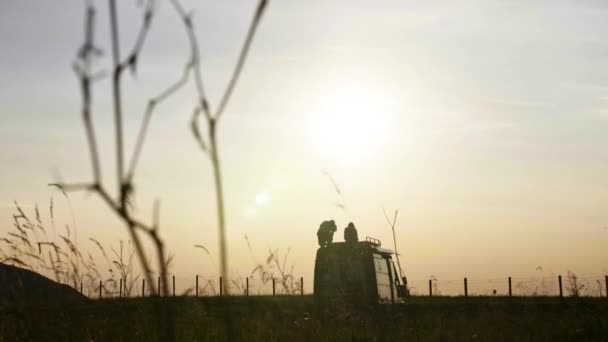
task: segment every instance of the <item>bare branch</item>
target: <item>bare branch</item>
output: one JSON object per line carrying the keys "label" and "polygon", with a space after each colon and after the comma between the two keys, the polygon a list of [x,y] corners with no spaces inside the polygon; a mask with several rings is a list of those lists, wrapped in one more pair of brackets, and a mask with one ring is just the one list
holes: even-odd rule
{"label": "bare branch", "polygon": [[89,5],[86,12],[86,16],[85,25],[86,29],[85,34],[85,41],[83,45],[79,50],[78,55],[79,64],[75,64],[75,70],[80,80],[82,95],[82,114],[91,158],[93,173],[93,177],[96,183],[101,182],[101,170],[96,138],[91,118],[91,104],[92,100],[91,91],[91,69],[92,58],[96,50],[94,46],[94,27],[95,9]]}
{"label": "bare branch", "polygon": [[224,111],[229,101],[240,75],[248,55],[251,44],[261,18],[267,4],[267,0],[260,0],[257,7],[255,14],[247,34],[244,44],[242,48],[235,68],[229,83],[221,99],[215,116],[216,120],[220,118]]}
{"label": "bare branch", "polygon": [[155,200],[154,202],[153,211],[153,224],[151,228],[155,231],[157,230],[159,225],[160,209],[160,202],[159,200]]}
{"label": "bare branch", "polygon": [[139,132],[135,148],[131,160],[127,177],[125,182],[131,182],[134,176],[135,171],[143,146],[145,140],[152,115],[157,105],[172,95],[185,85],[189,78],[190,69],[192,68],[192,63],[188,62],[185,66],[182,74],[180,78],[156,96],[149,100]]}
{"label": "bare branch", "polygon": [[400,276],[403,280],[404,276],[403,270],[400,263],[400,257],[399,259],[400,254],[398,253],[397,246],[395,227],[397,221],[398,211],[399,210],[395,210],[394,216],[392,220],[392,222],[390,219],[384,207],[383,210],[384,216],[391,229],[392,232],[396,258],[399,269]]}
{"label": "bare branch", "polygon": [[[200,64],[200,55],[198,45],[191,18],[184,10],[178,0],[172,0],[173,6],[183,20],[191,46],[193,71],[195,83],[199,99],[199,104],[195,110],[191,122],[191,130],[200,147],[210,158],[212,166],[215,186],[218,220],[220,259],[220,273],[225,279],[227,275],[227,260],[228,254],[227,250],[225,209],[221,169],[217,140],[217,124],[229,101],[240,75],[245,62],[254,36],[263,13],[267,4],[267,0],[260,0],[239,55],[237,62],[227,87],[222,95],[218,109],[213,116],[206,97],[203,85]],[[207,125],[207,133],[208,147],[198,125],[198,116],[201,110],[204,114]],[[223,290],[228,294],[229,289],[225,281]],[[232,324],[229,319],[227,325]],[[230,334],[232,329],[227,329]]]}
{"label": "bare branch", "polygon": [[333,204],[337,207],[340,208],[343,212],[348,213],[348,211],[344,197],[344,196],[337,182],[329,172],[325,171],[323,171],[323,175],[326,176],[331,183],[334,189],[334,190],[340,201]]}
{"label": "bare branch", "polygon": [[391,221],[384,207],[383,209],[383,213],[386,220],[389,225],[393,230],[395,226],[398,213],[398,210],[395,211],[393,220]]}
{"label": "bare branch", "polygon": [[113,95],[113,103],[115,120],[116,142],[117,176],[119,198],[121,198],[121,206],[125,207],[126,203],[124,201],[126,198],[122,195],[123,189],[123,183],[124,157],[123,152],[124,148],[123,141],[122,116],[121,85],[121,77],[123,66],[120,60],[120,45],[118,27],[118,21],[116,7],[116,0],[109,0],[110,10],[110,16],[111,36],[114,68],[113,69],[113,81],[112,85]]}
{"label": "bare branch", "polygon": [[56,187],[57,188],[63,193],[67,195],[68,190],[69,191],[76,191],[87,190],[91,191],[95,190],[97,184],[93,183],[75,183],[71,184],[57,183],[49,183],[48,186]]}
{"label": "bare branch", "polygon": [[149,0],[144,11],[142,22],[137,38],[131,53],[128,58],[121,63],[121,68],[129,67],[132,73],[135,75],[137,70],[137,63],[139,59],[139,55],[142,49],[144,44],[151,25],[154,14],[153,10],[155,1],[153,0]]}
{"label": "bare branch", "polygon": [[198,43],[194,30],[191,16],[186,13],[181,3],[177,0],[171,0],[172,4],[178,14],[182,20],[187,33],[187,36],[190,44],[191,52],[191,59],[190,63],[193,69],[195,84],[199,99],[199,105],[203,111],[207,119],[211,119],[211,111],[204,88],[200,64],[200,55]]}
{"label": "bare branch", "polygon": [[206,153],[208,153],[208,148],[202,135],[200,131],[198,120],[201,111],[200,107],[196,107],[193,113],[190,124],[192,132],[202,151]]}

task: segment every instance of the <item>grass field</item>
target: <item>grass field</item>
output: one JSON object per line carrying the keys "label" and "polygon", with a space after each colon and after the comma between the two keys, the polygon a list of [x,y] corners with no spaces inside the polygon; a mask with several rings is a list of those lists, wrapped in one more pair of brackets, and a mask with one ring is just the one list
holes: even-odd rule
{"label": "grass field", "polygon": [[[334,308],[330,314],[316,309],[311,296],[299,297],[208,297],[204,298],[178,297],[164,300],[163,305],[173,310],[176,338],[180,341],[213,341],[226,339],[225,321],[227,304],[229,303],[235,339],[251,341],[332,341],[337,340],[394,341],[608,341],[608,299],[604,298],[496,297],[411,297],[406,304],[381,306],[357,311]],[[0,341],[31,340],[44,341],[140,341],[159,340],[153,299],[110,299],[106,300],[57,305],[24,306],[0,309]]]}

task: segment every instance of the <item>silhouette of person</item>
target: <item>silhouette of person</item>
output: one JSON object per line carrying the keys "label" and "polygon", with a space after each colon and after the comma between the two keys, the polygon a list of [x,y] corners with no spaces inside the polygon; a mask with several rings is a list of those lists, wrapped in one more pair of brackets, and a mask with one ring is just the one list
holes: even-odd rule
{"label": "silhouette of person", "polygon": [[344,238],[345,242],[350,243],[354,243],[358,242],[358,234],[356,229],[353,223],[351,221],[346,228],[344,230]]}
{"label": "silhouette of person", "polygon": [[320,225],[318,231],[317,230],[318,243],[320,247],[324,247],[326,245],[327,235],[327,231],[326,233],[327,227],[326,229],[327,221],[323,221]]}
{"label": "silhouette of person", "polygon": [[320,247],[323,247],[327,245],[328,235],[329,231],[328,230],[328,221],[323,221],[320,226],[317,233],[318,241]]}
{"label": "silhouette of person", "polygon": [[337,226],[334,220],[330,220],[328,223],[328,237],[327,241],[329,245],[330,244],[333,242],[333,238],[334,234],[337,230]]}
{"label": "silhouette of person", "polygon": [[333,234],[337,231],[337,227],[333,219],[329,221],[323,221],[320,226],[317,234],[319,246],[324,247],[332,243],[333,239]]}

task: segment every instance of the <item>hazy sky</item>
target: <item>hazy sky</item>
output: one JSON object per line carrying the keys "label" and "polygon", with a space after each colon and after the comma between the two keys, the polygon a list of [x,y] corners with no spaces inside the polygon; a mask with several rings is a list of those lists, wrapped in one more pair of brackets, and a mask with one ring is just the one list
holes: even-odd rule
{"label": "hazy sky", "polygon": [[[264,260],[268,248],[290,249],[296,274],[303,274],[311,283],[318,224],[333,217],[339,225],[338,240],[349,220],[356,224],[360,237],[374,236],[391,245],[390,232],[381,210],[400,210],[398,237],[404,267],[410,279],[488,278],[538,275],[537,265],[548,275],[575,271],[582,275],[600,276],[608,272],[608,47],[608,5],[602,1],[412,0],[380,1],[272,0],[259,30],[247,66],[219,130],[225,180],[232,270],[244,276],[254,267],[243,236],[249,236],[257,259]],[[0,233],[11,230],[13,201],[45,207],[54,195],[61,219],[70,224],[68,205],[45,184],[56,180],[85,181],[92,177],[79,110],[80,92],[70,65],[83,38],[84,2],[74,0],[54,1],[2,0],[0,10]],[[192,246],[203,243],[217,256],[215,205],[210,163],[198,150],[187,126],[195,100],[190,87],[160,106],[154,117],[136,180],[136,209],[147,220],[154,198],[162,199],[161,231],[176,259],[174,269],[177,274],[218,274],[208,259]],[[125,75],[125,111],[129,151],[147,99],[179,76],[189,51],[184,31],[168,2],[162,0],[135,78]],[[202,51],[204,80],[215,105],[227,81],[256,3],[252,1],[184,1],[184,6],[193,11]],[[72,193],[80,245],[89,246],[88,236],[115,245],[128,234],[96,196]],[[94,114],[104,159],[104,179],[111,180],[115,172],[110,82],[103,80],[94,87]],[[137,1],[119,1],[123,52],[129,50],[141,18]],[[99,71],[111,67],[106,1],[92,1],[98,8],[97,42],[106,52],[97,65]],[[345,213],[334,204],[341,201],[323,172],[329,172],[341,187],[347,209]]]}

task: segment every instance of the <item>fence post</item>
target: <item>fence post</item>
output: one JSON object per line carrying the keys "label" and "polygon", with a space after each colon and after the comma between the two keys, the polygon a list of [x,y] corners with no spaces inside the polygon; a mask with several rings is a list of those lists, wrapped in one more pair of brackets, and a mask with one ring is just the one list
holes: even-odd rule
{"label": "fence post", "polygon": [[464,293],[465,297],[468,297],[468,282],[466,276],[464,279]]}
{"label": "fence post", "polygon": [[300,282],[300,286],[301,296],[304,296],[304,291],[303,280],[303,276],[301,276]]}
{"label": "fence post", "polygon": [[562,297],[563,297],[562,279],[562,276],[560,275],[558,276],[559,290],[559,296]]}
{"label": "fence post", "polygon": [[273,295],[274,297],[276,293],[275,290],[275,277],[274,279],[273,277],[272,282]]}
{"label": "fence post", "polygon": [[83,294],[83,284],[81,281],[80,286],[80,293]]}
{"label": "fence post", "polygon": [[432,279],[429,279],[429,296],[432,297]]}
{"label": "fence post", "polygon": [[103,298],[102,297],[102,280],[100,280],[99,283],[99,299]]}
{"label": "fence post", "polygon": [[605,279],[606,295],[608,298],[608,274],[607,276],[606,274]]}
{"label": "fence post", "polygon": [[249,278],[247,275],[246,280],[246,296],[249,296]]}
{"label": "fence post", "polygon": [[119,290],[119,298],[123,297],[122,296],[123,283],[123,279],[121,278],[120,277]]}
{"label": "fence post", "polygon": [[512,295],[512,278],[510,277],[508,277],[508,294],[510,298]]}
{"label": "fence post", "polygon": [[141,296],[144,297],[145,297],[145,278],[143,278],[142,281],[142,287]]}
{"label": "fence post", "polygon": [[175,275],[173,275],[172,278],[172,295],[175,296]]}
{"label": "fence post", "polygon": [[222,276],[220,276],[219,281],[219,288],[220,296],[223,296],[223,281]]}
{"label": "fence post", "polygon": [[196,288],[195,293],[197,298],[199,295],[199,277],[197,274],[195,278],[196,279],[195,284],[196,282]]}

